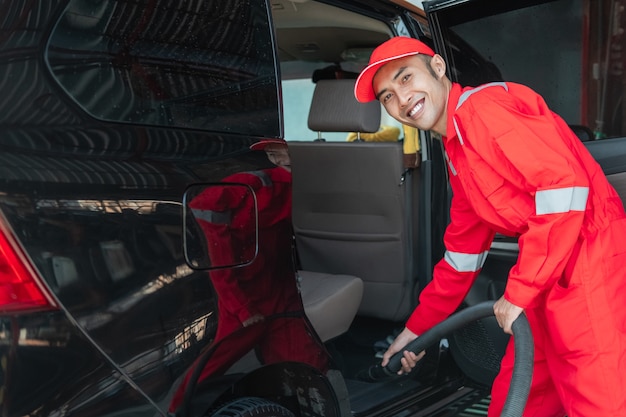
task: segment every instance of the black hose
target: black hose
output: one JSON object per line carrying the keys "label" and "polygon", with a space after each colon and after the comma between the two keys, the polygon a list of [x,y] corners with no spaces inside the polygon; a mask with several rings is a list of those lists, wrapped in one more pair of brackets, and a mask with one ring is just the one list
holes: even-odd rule
{"label": "black hose", "polygon": [[515,336],[514,341],[515,354],[513,374],[511,380],[507,397],[501,416],[522,416],[526,403],[529,394],[533,371],[534,349],[533,337],[526,317],[523,313],[512,323],[512,331]]}
{"label": "black hose", "polygon": [[[456,313],[407,344],[401,351],[392,356],[387,366],[374,365],[359,375],[360,379],[373,382],[396,375],[401,368],[401,360],[404,351],[411,351],[417,354],[433,344],[437,343],[453,331],[480,319],[494,315],[493,306],[495,301],[486,301],[467,308]],[[533,368],[534,350],[533,337],[526,316],[522,314],[513,322],[512,329],[514,334],[515,356],[513,374],[506,401],[501,416],[506,417],[514,417],[521,416],[529,394]]]}

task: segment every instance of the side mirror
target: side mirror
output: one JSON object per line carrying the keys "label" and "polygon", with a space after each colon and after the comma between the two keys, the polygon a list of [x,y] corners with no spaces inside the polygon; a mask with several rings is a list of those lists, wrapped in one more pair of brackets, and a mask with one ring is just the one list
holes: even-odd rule
{"label": "side mirror", "polygon": [[210,269],[241,266],[251,263],[257,255],[258,247],[258,223],[256,198],[251,188],[242,184],[219,183],[195,185],[186,190],[183,200],[183,216],[184,238],[183,243],[185,259],[189,266],[194,269]]}

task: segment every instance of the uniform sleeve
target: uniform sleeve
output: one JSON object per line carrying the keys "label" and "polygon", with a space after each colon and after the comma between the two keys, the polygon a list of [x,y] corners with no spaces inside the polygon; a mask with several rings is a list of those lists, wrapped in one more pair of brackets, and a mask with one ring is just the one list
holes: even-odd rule
{"label": "uniform sleeve", "polygon": [[453,195],[450,213],[451,220],[444,234],[444,242],[446,249],[443,259],[436,264],[433,274],[433,279],[420,294],[419,303],[407,322],[406,327],[413,332],[419,335],[445,319],[457,309],[466,296],[481,269],[494,236],[494,232],[478,218],[465,197],[456,177],[451,174],[451,183]]}
{"label": "uniform sleeve", "polygon": [[[463,132],[464,140],[469,140],[487,164],[515,186],[532,202],[533,209],[526,213],[521,213],[526,223],[519,238],[519,250],[518,261],[510,271],[504,297],[513,304],[525,308],[535,306],[539,295],[559,279],[572,252],[580,232],[589,191],[589,181],[585,169],[562,137],[568,134],[566,124],[556,115],[550,112],[539,96],[527,92],[523,100],[504,93],[501,99],[478,99],[464,105],[464,110],[469,113],[460,120],[472,120],[467,126],[458,125],[458,129]],[[497,209],[515,210],[510,201],[496,201],[495,196],[492,202]]]}

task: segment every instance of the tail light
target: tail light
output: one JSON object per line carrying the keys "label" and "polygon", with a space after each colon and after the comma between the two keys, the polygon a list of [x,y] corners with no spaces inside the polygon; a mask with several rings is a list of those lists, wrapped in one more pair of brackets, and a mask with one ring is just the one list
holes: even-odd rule
{"label": "tail light", "polygon": [[33,268],[17,243],[11,231],[6,225],[4,219],[0,214],[0,312],[18,312],[56,308],[55,303],[46,290],[40,283],[38,275]]}

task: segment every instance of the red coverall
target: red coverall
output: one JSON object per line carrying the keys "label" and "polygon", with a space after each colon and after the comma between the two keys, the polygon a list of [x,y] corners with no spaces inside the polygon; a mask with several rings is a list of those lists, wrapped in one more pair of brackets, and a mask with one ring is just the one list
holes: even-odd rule
{"label": "red coverall", "polygon": [[[330,358],[306,319],[296,280],[292,254],[291,191],[291,173],[281,167],[259,171],[239,173],[225,178],[222,182],[249,185],[254,191],[254,197],[245,186],[213,186],[208,188],[190,202],[190,206],[207,239],[209,256],[215,265],[232,265],[241,262],[242,252],[253,253],[257,229],[259,246],[257,256],[251,264],[233,268],[215,269],[210,271],[210,276],[218,296],[218,327],[211,358],[202,371],[199,381],[223,372],[254,347],[260,360],[265,364],[283,361],[296,361],[309,364],[325,373]],[[186,376],[170,404],[170,411],[174,411],[181,402],[192,370]],[[264,316],[265,320],[243,328],[242,323],[256,315]],[[255,206],[257,219],[255,223]]]}
{"label": "red coverall", "polygon": [[[524,416],[626,417],[626,240],[626,217],[622,202],[597,163],[563,120],[549,109],[543,99],[529,88],[513,83],[494,83],[471,89],[453,83],[448,103],[447,133],[443,140],[452,190],[451,221],[445,233],[446,256],[435,267],[433,280],[420,295],[420,303],[407,322],[407,327],[418,335],[449,316],[462,302],[482,266],[495,232],[519,238],[519,257],[509,274],[504,296],[510,302],[525,309],[534,336],[535,358],[533,381]],[[511,339],[493,388],[489,416],[499,416],[505,400],[512,372],[514,351]]]}

